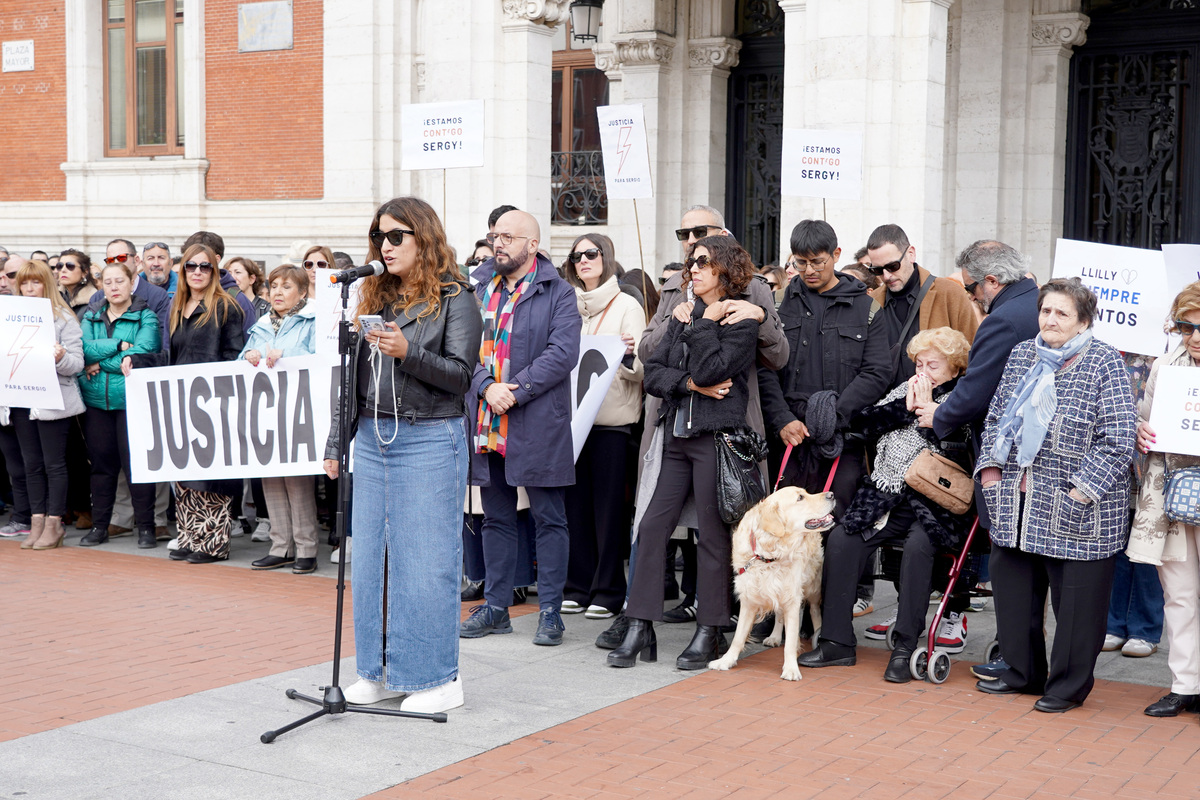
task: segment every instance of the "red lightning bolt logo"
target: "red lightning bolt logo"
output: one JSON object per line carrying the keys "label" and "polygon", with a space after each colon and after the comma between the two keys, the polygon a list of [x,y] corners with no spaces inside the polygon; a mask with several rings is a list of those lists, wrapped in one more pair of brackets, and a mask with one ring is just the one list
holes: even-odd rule
{"label": "red lightning bolt logo", "polygon": [[7,354],[13,358],[9,379],[10,381],[17,370],[34,347],[30,343],[39,329],[39,325],[24,325]]}
{"label": "red lightning bolt logo", "polygon": [[619,137],[617,149],[620,157],[617,173],[620,174],[625,160],[628,153],[631,148],[630,137],[632,128],[628,126],[619,127]]}

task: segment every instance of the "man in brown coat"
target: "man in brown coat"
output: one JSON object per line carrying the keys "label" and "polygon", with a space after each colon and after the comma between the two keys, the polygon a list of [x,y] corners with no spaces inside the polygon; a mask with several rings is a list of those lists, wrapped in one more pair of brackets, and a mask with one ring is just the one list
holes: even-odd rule
{"label": "man in brown coat", "polygon": [[[939,327],[950,327],[962,333],[972,342],[979,323],[970,297],[958,283],[948,278],[934,277],[915,262],[916,250],[898,224],[884,224],[875,229],[868,239],[869,270],[882,279],[883,284],[871,293],[881,306],[896,367],[890,386],[894,386],[914,375],[915,367],[906,354],[907,343],[920,331]],[[918,314],[906,328],[910,313],[915,302],[920,302]],[[921,299],[922,291],[932,276],[932,281]]]}

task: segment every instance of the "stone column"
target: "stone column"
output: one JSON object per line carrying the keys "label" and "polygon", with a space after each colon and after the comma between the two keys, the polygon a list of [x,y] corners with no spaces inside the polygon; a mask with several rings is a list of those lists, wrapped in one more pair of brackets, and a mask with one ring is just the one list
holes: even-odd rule
{"label": "stone column", "polygon": [[494,101],[492,115],[500,157],[495,172],[501,188],[495,202],[511,204],[534,215],[542,229],[543,240],[549,245],[551,209],[550,200],[551,165],[552,27],[568,18],[568,0],[503,0],[501,67],[504,79],[501,84],[503,95]]}
{"label": "stone column", "polygon": [[[809,62],[806,38],[807,0],[779,0],[779,5],[784,14],[784,32],[785,46],[783,126],[785,130],[805,127],[806,111],[807,66]],[[781,199],[780,240],[778,250],[781,258],[785,259],[790,250],[790,233],[795,224],[805,218],[821,215],[821,200],[783,195]]]}
{"label": "stone column", "polygon": [[702,203],[723,209],[725,204],[728,113],[728,81],[731,69],[737,65],[741,41],[728,37],[705,37],[688,39],[688,72],[684,90],[682,167],[683,171],[683,207]]}
{"label": "stone column", "polygon": [[1073,48],[1084,44],[1090,19],[1076,10],[1078,3],[1071,0],[1036,0],[1032,17],[1029,96],[1027,123],[1028,152],[1025,179],[1025,240],[1021,249],[1031,257],[1040,278],[1049,276],[1055,242],[1062,234],[1064,208],[1069,66]]}

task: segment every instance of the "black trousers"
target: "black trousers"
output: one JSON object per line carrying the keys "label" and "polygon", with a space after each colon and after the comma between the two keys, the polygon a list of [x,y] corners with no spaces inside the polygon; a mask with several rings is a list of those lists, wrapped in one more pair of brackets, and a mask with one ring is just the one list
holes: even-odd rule
{"label": "black trousers", "polygon": [[852,625],[854,604],[857,598],[857,583],[864,567],[882,544],[903,545],[897,615],[895,631],[897,649],[915,649],[924,624],[930,595],[935,549],[922,525],[910,516],[909,520],[898,520],[898,524],[889,523],[883,530],[866,539],[860,534],[848,534],[840,525],[831,530],[826,545],[824,565],[821,638],[842,646],[856,646],[856,639]]}
{"label": "black trousers", "polygon": [[91,468],[83,428],[86,417],[85,413],[70,418],[67,445],[66,459],[68,474],[67,508],[75,512],[90,512],[91,504],[90,494]]}
{"label": "black trousers", "polygon": [[585,606],[594,604],[616,612],[622,607],[626,592],[624,561],[628,554],[630,517],[627,499],[627,468],[626,451],[629,446],[630,434],[622,430],[592,428],[576,462],[576,483],[566,488],[566,510],[570,540],[567,576],[563,597]]}
{"label": "black trousers", "polygon": [[667,541],[676,526],[690,489],[694,493],[699,526],[698,544],[697,622],[704,625],[726,625],[730,620],[731,548],[730,530],[721,520],[716,499],[717,463],[712,433],[704,433],[688,439],[670,438],[664,450],[663,462],[654,493],[640,523],[636,556],[639,566],[635,571],[626,614],[632,618],[656,621],[662,620],[664,597],[663,566]]}
{"label": "black trousers", "polygon": [[[997,632],[1009,670],[1000,677],[1006,683],[1023,691],[1073,702],[1084,702],[1094,684],[1094,667],[1105,638],[1108,608],[1115,566],[1115,556],[1093,561],[1063,560],[992,545],[990,567],[996,611]],[[1056,627],[1048,670],[1045,636],[1043,630],[1045,602],[1049,591]]]}
{"label": "black trousers", "polygon": [[13,424],[0,427],[0,451],[3,455],[11,484],[14,509],[10,520],[28,525],[31,519],[30,501],[27,489],[26,474],[21,446],[16,431],[16,421],[23,416],[28,423],[28,409],[20,408],[10,408],[10,420]]}
{"label": "black trousers", "polygon": [[135,521],[139,530],[156,527],[154,523],[156,483],[133,483],[131,472],[125,410],[103,410],[88,407],[86,411],[87,444],[92,466],[92,515],[94,528],[106,529],[111,522],[119,470],[123,469],[129,486]]}
{"label": "black trousers", "polygon": [[24,461],[27,491],[32,514],[60,517],[65,513],[68,487],[68,473],[66,457],[68,435],[71,419],[51,420],[33,420],[27,414],[13,419],[14,425]]}
{"label": "black trousers", "polygon": [[[847,446],[843,452],[830,490],[834,493],[838,505],[835,516],[846,510],[854,496],[860,478],[865,472],[865,465],[861,446]],[[810,493],[818,493],[823,492],[835,459],[816,459],[813,463],[804,464],[802,459],[794,452],[785,470],[782,485],[799,487]]]}

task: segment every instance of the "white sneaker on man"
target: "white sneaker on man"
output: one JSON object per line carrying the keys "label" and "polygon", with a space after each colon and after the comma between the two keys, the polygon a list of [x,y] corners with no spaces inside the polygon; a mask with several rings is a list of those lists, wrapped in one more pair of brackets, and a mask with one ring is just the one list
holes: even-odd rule
{"label": "white sneaker on man", "polygon": [[257,525],[251,536],[251,542],[266,542],[270,541],[270,534],[271,524],[269,518],[263,518],[258,521]]}
{"label": "white sneaker on man", "polygon": [[964,612],[950,612],[945,615],[937,632],[935,642],[937,648],[948,653],[960,653],[965,647],[965,641],[967,634],[967,620]]}
{"label": "white sneaker on man", "polygon": [[401,703],[400,710],[408,712],[427,713],[443,712],[464,705],[464,698],[461,677],[457,677],[452,681],[430,689],[412,693]]}
{"label": "white sneaker on man", "polygon": [[386,689],[382,682],[361,678],[356,683],[344,689],[343,693],[347,703],[354,705],[368,705],[380,702],[384,700],[405,696],[405,693]]}
{"label": "white sneaker on man", "polygon": [[1144,639],[1131,638],[1123,644],[1121,651],[1123,656],[1137,658],[1142,658],[1150,656],[1157,652],[1158,648],[1157,643],[1152,643]]}
{"label": "white sneaker on man", "polygon": [[1121,649],[1126,642],[1126,638],[1112,634],[1106,634],[1102,647],[1102,651],[1113,651]]}

